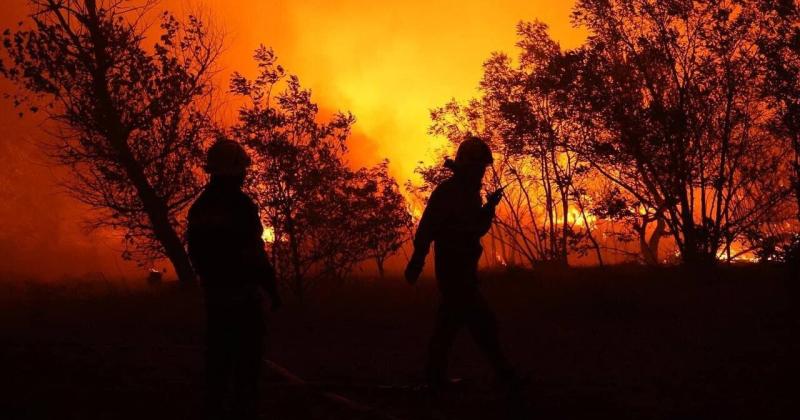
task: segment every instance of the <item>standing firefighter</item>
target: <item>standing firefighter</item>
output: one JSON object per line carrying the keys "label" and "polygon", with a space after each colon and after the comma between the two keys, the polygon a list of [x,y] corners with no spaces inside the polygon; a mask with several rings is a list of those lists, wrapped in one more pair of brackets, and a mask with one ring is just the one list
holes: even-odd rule
{"label": "standing firefighter", "polygon": [[204,285],[207,319],[206,375],[207,379],[206,409],[209,418],[257,418],[257,387],[262,360],[264,328],[261,297],[262,289],[271,299],[273,311],[281,305],[275,286],[275,274],[265,252],[262,237],[263,230],[257,207],[242,189],[250,159],[239,143],[221,138],[208,151],[206,170],[211,175],[211,180],[189,211],[187,232],[190,258]]}
{"label": "standing firefighter", "polygon": [[501,350],[494,316],[478,287],[477,272],[479,259],[482,253],[480,238],[489,231],[496,207],[502,196],[502,189],[488,195],[486,204],[482,205],[481,194],[482,180],[487,167],[493,163],[492,155],[487,143],[476,137],[468,137],[459,146],[455,161],[449,160],[444,163],[454,174],[435,188],[420,221],[414,240],[414,253],[406,269],[405,276],[409,283],[414,284],[420,275],[432,241],[435,248],[435,272],[441,296],[434,334],[430,342],[429,357],[426,374],[428,383],[435,392],[447,383],[446,372],[449,352],[459,330],[466,326],[496,372],[499,380],[508,391],[516,393],[519,387],[519,380]]}

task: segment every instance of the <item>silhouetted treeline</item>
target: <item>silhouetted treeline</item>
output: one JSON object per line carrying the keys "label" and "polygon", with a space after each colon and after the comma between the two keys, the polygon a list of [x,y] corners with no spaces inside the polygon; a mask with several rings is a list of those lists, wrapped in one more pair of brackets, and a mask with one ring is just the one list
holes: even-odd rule
{"label": "silhouetted treeline", "polygon": [[[586,27],[591,35],[583,46],[565,51],[551,38],[542,22],[523,22],[518,25],[517,58],[496,52],[485,62],[479,97],[463,104],[454,101],[432,111],[431,133],[458,143],[467,131],[488,138],[500,155],[492,179],[496,185],[511,183],[506,192],[506,206],[493,232],[497,260],[531,264],[549,261],[565,265],[568,255],[582,255],[593,250],[601,264],[603,251],[626,252],[651,265],[678,257],[687,264],[702,264],[745,257],[777,261],[797,252],[800,217],[798,206],[799,155],[797,114],[800,97],[798,87],[798,9],[794,2],[746,1],[718,1],[584,0],[575,4],[573,23]],[[428,183],[435,182],[439,171],[435,166],[418,169]],[[638,253],[634,247],[614,247],[617,242],[638,244]],[[663,239],[667,239],[672,252],[664,252]]]}
{"label": "silhouetted treeline", "polygon": [[182,212],[203,186],[194,169],[203,155],[204,133],[210,125],[207,100],[211,89],[211,69],[221,49],[220,40],[197,19],[191,18],[183,23],[167,12],[160,16],[160,38],[150,45],[145,45],[145,25],[141,18],[148,11],[122,2],[113,2],[110,8],[91,0],[31,0],[29,24],[15,31],[5,30],[2,38],[6,54],[0,66],[0,72],[21,87],[14,104],[33,112],[44,111],[49,117],[47,151],[56,161],[69,167],[74,175],[65,184],[74,197],[100,211],[87,217],[89,226],[118,228],[125,234],[126,257],[145,260],[158,256],[167,256],[181,281],[193,282],[194,274],[182,241]]}
{"label": "silhouetted treeline", "polygon": [[[718,1],[582,0],[575,5],[573,20],[592,34],[584,45],[567,51],[551,38],[544,23],[520,22],[516,58],[497,52],[486,61],[479,96],[464,103],[453,101],[432,111],[431,134],[449,139],[455,146],[468,132],[486,138],[498,155],[487,180],[490,187],[508,186],[487,246],[489,263],[567,265],[571,258],[584,257],[602,264],[618,254],[653,265],[675,260],[697,265],[734,259],[785,260],[798,253],[800,217],[800,28],[800,13],[794,1],[776,0]],[[228,90],[245,102],[233,127],[222,127],[211,118],[216,102],[212,77],[223,44],[220,36],[194,15],[181,20],[168,13],[157,16],[160,27],[150,28],[156,2],[76,0],[32,0],[28,24],[4,32],[0,73],[20,88],[13,102],[22,110],[48,113],[46,151],[73,171],[67,185],[74,196],[98,211],[88,216],[90,227],[108,226],[125,232],[126,256],[146,263],[159,256],[168,257],[183,282],[195,278],[182,242],[184,212],[203,184],[200,157],[221,130],[247,147],[256,162],[248,187],[262,209],[270,254],[280,274],[298,294],[323,278],[342,278],[360,261],[373,258],[382,273],[385,259],[401,247],[412,222],[407,205],[385,163],[369,168],[353,168],[344,160],[354,117],[346,112],[324,118],[297,77],[287,74],[267,47],[254,54],[260,72],[251,80],[235,72]],[[423,200],[432,185],[450,174],[438,165],[418,168],[425,182],[411,189]]]}
{"label": "silhouetted treeline", "polygon": [[319,278],[342,278],[360,261],[374,258],[382,275],[384,260],[401,246],[410,230],[411,218],[396,182],[388,173],[387,161],[372,168],[349,169],[344,159],[349,135],[355,119],[350,113],[337,113],[328,121],[321,123],[317,105],[311,101],[311,92],[302,88],[296,76],[287,74],[277,61],[272,50],[262,46],[254,53],[260,74],[251,80],[236,72],[231,79],[231,92],[248,100],[240,109],[238,123],[232,130],[234,137],[249,148],[254,159],[253,175],[248,184],[262,211],[272,237],[268,238],[275,267],[299,296]]}
{"label": "silhouetted treeline", "polygon": [[[0,73],[20,87],[13,104],[32,113],[44,110],[49,117],[46,147],[56,161],[71,168],[73,176],[65,185],[74,196],[97,211],[88,217],[89,226],[118,228],[125,233],[126,256],[146,264],[162,255],[170,260],[182,282],[193,282],[195,277],[183,244],[184,212],[203,185],[201,162],[205,150],[222,128],[212,122],[212,74],[223,43],[221,37],[194,15],[181,20],[167,12],[158,16],[159,36],[153,41],[146,37],[157,2],[74,0],[31,0],[28,25],[2,33],[5,55],[0,63]],[[276,63],[271,50],[260,48],[255,56],[261,74],[251,81],[236,73],[231,81],[231,92],[250,100],[240,111],[240,121],[228,131],[254,155],[255,169],[248,185],[262,210],[273,262],[298,295],[318,278],[342,277],[360,261],[374,258],[382,274],[384,260],[404,243],[412,219],[385,162],[371,168],[349,169],[344,159],[350,129],[355,120],[351,114],[337,114],[328,122],[322,122],[310,93]]]}

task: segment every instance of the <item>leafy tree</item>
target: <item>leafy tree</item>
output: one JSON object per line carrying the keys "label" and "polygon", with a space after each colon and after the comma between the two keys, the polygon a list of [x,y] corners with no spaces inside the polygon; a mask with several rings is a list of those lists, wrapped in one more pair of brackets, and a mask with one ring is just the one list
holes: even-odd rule
{"label": "leafy tree", "polygon": [[49,152],[56,160],[70,168],[74,176],[68,183],[69,189],[77,199],[99,210],[89,223],[95,227],[108,226],[124,230],[130,249],[127,255],[139,258],[168,257],[182,282],[192,282],[194,275],[181,239],[182,226],[177,219],[201,186],[194,169],[202,155],[202,141],[208,124],[207,107],[212,66],[220,50],[219,41],[199,19],[190,16],[185,23],[166,12],[160,18],[161,36],[151,45],[147,45],[145,16],[153,7],[152,1],[140,6],[126,1],[98,2],[94,0],[31,0],[31,28],[4,32],[3,41],[7,57],[0,66],[0,72],[27,93],[15,96],[15,103],[37,113],[41,102],[52,126]]}
{"label": "leafy tree", "polygon": [[347,174],[342,158],[354,119],[353,115],[337,113],[330,122],[317,122],[318,108],[311,100],[311,92],[301,88],[298,78],[285,72],[271,49],[261,46],[254,55],[259,68],[259,75],[251,81],[237,72],[231,79],[231,91],[250,100],[239,111],[239,123],[234,129],[235,135],[253,151],[255,165],[249,185],[266,216],[266,223],[275,232],[272,253],[277,271],[290,279],[294,292],[301,296],[309,283],[308,277],[315,269],[321,275],[320,264],[326,259],[330,260],[331,249],[325,241],[329,236],[325,235],[328,203],[336,203],[332,196],[337,190],[331,186]]}
{"label": "leafy tree", "polygon": [[231,82],[231,91],[247,99],[247,103],[240,108],[239,122],[233,130],[235,136],[253,151],[255,167],[248,184],[265,214],[265,223],[275,232],[271,247],[272,257],[279,274],[289,280],[295,293],[301,296],[307,288],[322,279],[341,278],[357,263],[367,258],[383,259],[398,248],[399,226],[403,225],[401,200],[384,164],[375,168],[353,171],[347,167],[345,157],[347,142],[355,118],[350,114],[336,113],[326,122],[321,122],[318,106],[311,101],[311,92],[302,88],[297,77],[285,73],[272,50],[262,46],[254,54],[260,72],[252,81],[235,72]]}
{"label": "leafy tree", "polygon": [[775,135],[789,140],[792,163],[791,181],[796,202],[796,217],[800,223],[800,8],[794,1],[782,0],[763,0],[759,3],[763,13],[760,18],[763,30],[758,44],[764,57],[765,76],[762,85],[763,93],[768,100],[771,109],[775,110],[772,128]]}
{"label": "leafy tree", "polygon": [[583,253],[588,249],[580,245],[587,239],[601,264],[603,260],[593,233],[587,206],[585,184],[589,176],[589,165],[569,147],[583,131],[571,111],[568,78],[569,59],[547,33],[547,26],[540,22],[524,23],[517,25],[519,55],[516,65],[507,54],[494,53],[484,65],[484,75],[480,84],[481,97],[462,106],[454,101],[432,111],[431,134],[445,137],[455,144],[467,133],[477,133],[490,141],[498,159],[490,174],[489,184],[495,188],[506,184],[504,205],[498,213],[492,237],[532,264],[544,261],[565,265],[571,251]]}
{"label": "leafy tree", "polygon": [[749,229],[771,215],[771,211],[786,197],[787,191],[774,177],[785,164],[780,145],[766,129],[768,114],[759,92],[761,58],[758,53],[758,13],[751,2],[688,0],[580,0],[575,7],[574,19],[592,32],[586,46],[578,53],[584,69],[576,77],[577,93],[583,97],[584,128],[593,132],[580,147],[582,152],[598,171],[611,180],[643,207],[646,212],[664,223],[674,239],[684,263],[705,264],[714,261],[720,251],[730,257],[732,246]]}
{"label": "leafy tree", "polygon": [[400,193],[398,185],[388,172],[388,161],[384,161],[374,167],[360,170],[357,174],[357,183],[356,204],[351,206],[351,220],[355,222],[353,232],[360,237],[365,247],[364,256],[375,260],[378,272],[382,278],[386,274],[384,265],[387,258],[396,253],[409,238],[413,225],[405,197]]}

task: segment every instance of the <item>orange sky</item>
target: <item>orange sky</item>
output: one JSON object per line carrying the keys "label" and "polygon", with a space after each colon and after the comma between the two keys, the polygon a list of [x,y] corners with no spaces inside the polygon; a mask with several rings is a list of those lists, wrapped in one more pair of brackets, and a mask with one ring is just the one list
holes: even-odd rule
{"label": "orange sky", "polygon": [[[356,117],[355,135],[350,147],[354,164],[371,164],[385,157],[390,159],[392,172],[403,182],[411,175],[417,161],[426,159],[434,144],[427,135],[429,109],[442,104],[451,98],[465,99],[475,95],[482,63],[492,51],[500,50],[514,53],[515,25],[519,20],[539,19],[551,25],[551,34],[565,47],[577,46],[586,35],[568,24],[572,1],[561,2],[534,0],[494,1],[430,1],[410,0],[397,2],[310,0],[301,1],[233,0],[163,0],[163,6],[178,13],[202,9],[226,34],[226,50],[221,60],[221,81],[226,81],[234,69],[253,75],[252,52],[260,42],[274,48],[282,65],[299,76],[303,85],[313,90],[315,99],[324,109],[350,110]],[[16,118],[8,101],[3,101],[0,119],[1,165],[11,157],[9,149],[28,156],[19,166],[20,170],[0,170],[0,194],[5,201],[0,208],[1,224],[20,224],[21,220],[9,220],[5,215],[20,214],[28,225],[36,226],[36,212],[46,208],[58,234],[44,232],[24,249],[6,255],[0,263],[0,272],[11,266],[30,265],[36,258],[27,254],[47,243],[54,259],[81,260],[80,264],[62,264],[57,272],[83,273],[87,271],[117,269],[118,241],[105,235],[86,236],[77,226],[82,208],[60,193],[52,180],[57,173],[43,165],[32,144],[41,133],[31,121]],[[13,27],[26,13],[26,0],[4,0],[0,28]],[[0,235],[0,251],[17,248],[11,242],[22,242],[10,234]],[[38,186],[36,190],[17,190],[20,181]],[[226,119],[233,117],[235,110],[228,109],[222,117]],[[53,236],[58,238],[57,245],[47,240]],[[0,88],[6,89],[8,84],[2,81]],[[10,225],[0,228],[10,233]],[[75,255],[88,255],[84,260]]]}
{"label": "orange sky", "polygon": [[[252,70],[251,53],[260,42],[272,46],[287,69],[299,75],[303,84],[313,89],[316,99],[322,106],[352,111],[358,119],[355,129],[360,141],[351,147],[357,160],[377,160],[386,156],[391,160],[394,173],[401,178],[409,176],[417,162],[425,157],[430,140],[426,135],[429,108],[441,105],[453,97],[466,98],[473,96],[481,74],[481,65],[493,50],[513,51],[516,24],[521,19],[540,19],[551,25],[553,36],[566,47],[578,45],[584,38],[583,32],[570,27],[569,16],[572,2],[518,0],[510,1],[431,1],[409,0],[395,3],[357,0],[338,1],[322,0],[295,1],[229,0],[206,0],[201,4],[228,33],[227,51],[222,60],[223,76],[235,69]],[[166,4],[192,5],[185,0],[169,0]]]}

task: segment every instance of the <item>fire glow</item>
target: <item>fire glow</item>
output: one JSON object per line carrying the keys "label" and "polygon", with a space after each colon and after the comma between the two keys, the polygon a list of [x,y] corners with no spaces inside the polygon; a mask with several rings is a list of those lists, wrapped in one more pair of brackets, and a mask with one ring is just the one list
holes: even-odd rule
{"label": "fire glow", "polygon": [[[427,135],[430,109],[441,105],[453,97],[463,98],[472,96],[482,73],[481,65],[493,51],[511,51],[516,40],[514,25],[521,20],[539,19],[550,24],[552,34],[566,47],[580,45],[586,37],[585,31],[572,27],[569,18],[573,2],[501,1],[489,8],[481,1],[461,1],[429,2],[417,0],[380,4],[363,0],[329,1],[314,0],[301,2],[244,0],[234,4],[217,0],[202,2],[207,14],[227,35],[226,52],[221,58],[220,81],[226,83],[231,70],[251,68],[253,51],[260,43],[273,47],[281,62],[289,71],[298,75],[324,109],[351,111],[357,118],[350,153],[354,164],[372,164],[384,158],[390,159],[392,172],[401,182],[414,177],[413,171],[419,161],[429,161],[432,150],[442,145]],[[163,8],[172,9],[186,7],[183,0],[166,0]],[[224,111],[231,117],[235,115],[235,108]]]}

